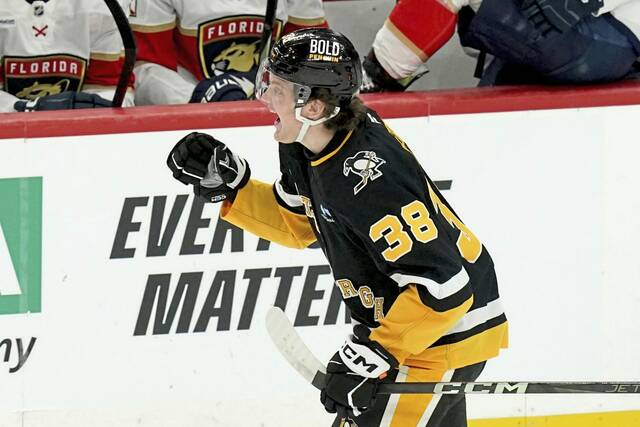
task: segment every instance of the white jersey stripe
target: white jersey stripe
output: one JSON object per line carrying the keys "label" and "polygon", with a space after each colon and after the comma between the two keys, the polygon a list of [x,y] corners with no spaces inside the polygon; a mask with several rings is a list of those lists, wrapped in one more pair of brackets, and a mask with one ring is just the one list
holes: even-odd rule
{"label": "white jersey stripe", "polygon": [[[418,426],[426,426],[434,412],[440,400],[443,395],[441,394],[434,394],[432,398],[428,405],[419,422],[418,421]],[[454,371],[453,369],[445,372],[441,381],[443,382],[447,382],[451,381]]]}
{"label": "white jersey stripe", "polygon": [[391,275],[391,279],[395,281],[402,287],[411,284],[419,284],[425,286],[430,294],[435,298],[441,300],[454,294],[466,286],[469,281],[469,276],[463,266],[461,270],[447,281],[441,284],[431,279],[419,276],[409,275],[398,273]]}
{"label": "white jersey stripe", "polygon": [[[390,426],[398,404],[399,399],[402,394],[392,394],[389,398],[383,416],[381,420],[380,427],[388,427]],[[399,371],[395,381],[401,383],[406,382],[407,375],[409,367],[401,365],[399,367]]]}
{"label": "white jersey stripe", "polygon": [[490,302],[486,306],[477,308],[466,313],[461,319],[446,335],[467,331],[483,323],[504,313],[500,298]]}
{"label": "white jersey stripe", "polygon": [[286,192],[282,186],[280,177],[275,183],[275,188],[278,195],[288,206],[293,208],[297,207],[301,207],[303,205],[299,195],[295,194],[290,194]]}

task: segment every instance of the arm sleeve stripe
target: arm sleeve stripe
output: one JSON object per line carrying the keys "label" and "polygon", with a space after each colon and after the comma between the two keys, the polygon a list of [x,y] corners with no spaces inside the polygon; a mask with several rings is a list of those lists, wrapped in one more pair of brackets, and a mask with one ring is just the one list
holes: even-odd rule
{"label": "arm sleeve stripe", "polygon": [[423,62],[426,62],[430,57],[421,50],[408,38],[388,19],[387,19],[379,31],[381,34],[380,40],[376,37],[375,43],[377,48],[381,49],[386,47],[387,51],[390,45],[394,44],[394,42],[399,41],[402,46],[412,53]]}
{"label": "arm sleeve stripe", "polygon": [[[120,77],[120,73],[123,65],[123,57],[116,61],[106,61],[94,59],[90,61],[87,73],[87,77],[84,84],[87,85],[110,86],[117,86]],[[128,86],[133,88],[134,84],[134,75],[132,74],[129,81]]]}
{"label": "arm sleeve stripe", "polygon": [[462,267],[461,270],[447,281],[441,284],[431,279],[419,276],[409,275],[398,273],[391,275],[391,279],[397,282],[401,288],[410,284],[419,284],[427,288],[428,292],[436,299],[441,300],[451,296],[463,289],[469,281],[469,277],[464,267]]}
{"label": "arm sleeve stripe", "polygon": [[122,51],[118,53],[105,53],[91,52],[90,57],[90,59],[95,60],[99,60],[109,62],[113,62],[118,61],[122,56],[123,58],[123,53]]}
{"label": "arm sleeve stripe", "polygon": [[[431,348],[458,343],[476,336],[478,336],[501,325],[507,325],[506,314],[502,314],[470,329],[466,331],[444,335],[429,347]],[[506,343],[502,345],[502,348],[506,348]]]}
{"label": "arm sleeve stripe", "polygon": [[504,311],[500,300],[499,298],[490,302],[486,306],[477,308],[466,313],[462,318],[447,334],[448,335],[467,331],[492,319],[504,314]]}
{"label": "arm sleeve stripe", "polygon": [[189,37],[196,37],[198,36],[198,32],[197,29],[183,28],[185,27],[178,26],[178,30],[181,35]]}
{"label": "arm sleeve stripe", "polygon": [[173,22],[155,25],[150,25],[130,24],[133,31],[141,33],[156,33],[171,30],[177,26],[174,20]]}
{"label": "arm sleeve stripe", "polygon": [[383,346],[396,357],[401,364],[408,356],[420,354],[456,325],[473,304],[474,297],[470,295],[467,300],[460,303],[448,311],[436,311],[430,307],[425,306],[419,293],[420,286],[410,285],[400,294],[386,314],[384,318],[380,320],[380,326],[372,330],[370,338]]}
{"label": "arm sleeve stripe", "polygon": [[281,178],[278,178],[274,185],[277,194],[280,198],[288,207],[292,208],[299,207],[303,206],[299,196],[292,194],[286,192],[282,186],[281,182]]}
{"label": "arm sleeve stripe", "polygon": [[301,18],[297,17],[289,16],[287,20],[288,22],[297,26],[303,27],[322,26],[326,26],[326,21],[325,17],[309,18]]}
{"label": "arm sleeve stripe", "polygon": [[177,57],[176,48],[173,41],[173,31],[159,31],[161,32],[150,33],[134,32],[137,48],[137,62],[144,61],[161,65],[171,70],[176,71],[177,67]]}

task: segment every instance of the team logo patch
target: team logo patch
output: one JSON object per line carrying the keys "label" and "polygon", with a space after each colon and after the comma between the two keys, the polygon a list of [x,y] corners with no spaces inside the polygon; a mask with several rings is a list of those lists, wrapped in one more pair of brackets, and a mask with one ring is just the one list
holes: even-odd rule
{"label": "team logo patch", "polygon": [[387,162],[376,155],[376,153],[372,151],[360,151],[355,155],[346,159],[343,165],[343,174],[348,177],[352,173],[359,176],[361,180],[353,189],[355,195],[359,193],[368,183],[384,175],[380,169],[380,167]]}
{"label": "team logo patch", "polygon": [[[208,78],[230,71],[245,78],[252,83],[255,79],[259,58],[259,43],[264,27],[264,17],[259,15],[242,15],[209,21],[198,25],[198,45],[201,69],[204,76]],[[277,20],[274,26],[273,36],[274,40],[279,38],[283,22]]]}
{"label": "team logo patch", "polygon": [[32,100],[42,96],[52,95],[67,91],[76,91],[80,89],[83,83],[86,71],[87,60],[70,55],[48,55],[50,56],[26,57],[4,57],[3,66],[4,90],[19,98]]}

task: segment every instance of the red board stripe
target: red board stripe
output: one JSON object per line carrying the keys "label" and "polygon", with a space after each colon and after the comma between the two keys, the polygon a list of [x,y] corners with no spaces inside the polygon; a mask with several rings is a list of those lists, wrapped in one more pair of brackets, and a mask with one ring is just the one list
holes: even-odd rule
{"label": "red board stripe", "polygon": [[[159,131],[269,125],[273,123],[275,116],[255,100],[225,103],[155,106],[130,108],[41,112],[35,113],[12,113],[0,114],[0,139],[87,135]],[[640,82],[629,81],[619,83],[589,87],[514,87],[480,88],[387,94],[362,95],[362,99],[385,118],[394,118],[436,115],[551,109],[640,104]]]}

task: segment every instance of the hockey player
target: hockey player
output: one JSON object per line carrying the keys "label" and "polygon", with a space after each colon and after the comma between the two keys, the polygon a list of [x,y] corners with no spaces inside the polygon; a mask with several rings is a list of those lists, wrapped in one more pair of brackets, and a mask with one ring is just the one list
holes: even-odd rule
{"label": "hockey player", "polygon": [[[119,80],[123,62],[123,45],[114,20],[103,0],[6,0],[0,3],[0,77],[2,84],[0,95],[0,111],[4,112],[109,107]],[[123,105],[128,106],[133,105],[133,94],[129,93],[125,98]]]}
{"label": "hockey player", "polygon": [[526,83],[594,83],[618,80],[629,74],[640,53],[640,0],[399,0],[384,25],[376,35],[372,48],[363,63],[368,79],[363,91],[401,91],[425,72],[427,60],[452,37],[458,19],[462,45],[493,54],[497,58],[485,72],[480,85]]}
{"label": "hockey player", "polygon": [[361,83],[361,62],[350,40],[328,29],[308,29],[289,34],[276,43],[270,57],[260,66],[256,95],[277,115],[274,137],[278,141],[282,176],[273,186],[250,178],[249,164],[209,134],[191,133],[178,142],[166,160],[176,179],[192,186],[195,193],[209,201],[222,202],[221,215],[224,219],[263,238],[294,248],[304,248],[318,240],[330,263],[336,284],[357,324],[344,345],[330,359],[321,400],[328,413],[338,413],[334,426],[343,425],[349,418],[361,426],[466,427],[464,395],[431,395],[375,396],[379,381],[475,381],[487,361],[507,346],[507,321],[501,306],[492,259],[483,244],[461,220],[421,167],[407,145],[385,125],[382,119],[355,96]]}
{"label": "hockey player", "polygon": [[[208,102],[241,100],[253,96],[255,75],[258,67],[259,43],[263,29],[266,0],[214,0],[210,1],[194,0],[137,0],[131,6],[131,21],[138,47],[138,61],[135,68],[136,80],[136,104],[178,104],[192,102]],[[274,38],[303,27],[327,27],[321,0],[287,0],[278,2]]]}

